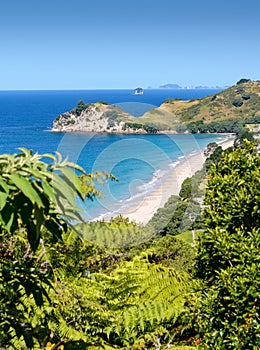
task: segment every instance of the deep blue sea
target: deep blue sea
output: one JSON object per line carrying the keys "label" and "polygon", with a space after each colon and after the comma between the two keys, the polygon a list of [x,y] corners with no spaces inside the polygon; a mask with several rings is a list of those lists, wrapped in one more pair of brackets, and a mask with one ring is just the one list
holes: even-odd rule
{"label": "deep blue sea", "polygon": [[52,121],[60,114],[74,108],[79,100],[83,100],[87,103],[95,102],[100,100],[115,104],[138,117],[151,108],[159,106],[167,98],[197,99],[215,93],[220,90],[149,90],[144,90],[144,95],[133,95],[133,90],[91,90],[37,91],[0,91],[0,153],[11,153],[18,152],[18,147],[25,147],[39,153],[53,153],[58,151],[84,167],[89,172],[100,170],[107,170],[118,178],[119,182],[110,182],[101,188],[106,196],[86,204],[86,219],[92,219],[107,214],[112,215],[116,213],[119,207],[129,205],[142,196],[152,191],[158,180],[165,174],[186,155],[204,148],[210,142],[222,139],[220,135],[99,135],[51,133]]}

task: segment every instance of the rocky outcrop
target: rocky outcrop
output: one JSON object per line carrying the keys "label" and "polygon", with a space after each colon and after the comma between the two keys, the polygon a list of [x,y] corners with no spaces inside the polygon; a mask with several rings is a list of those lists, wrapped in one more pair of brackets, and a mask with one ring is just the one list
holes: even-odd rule
{"label": "rocky outcrop", "polygon": [[85,104],[83,101],[79,101],[77,107],[70,111],[60,115],[54,120],[52,130],[54,132],[85,132],[92,133],[90,132],[105,133],[123,133],[127,134],[136,133],[148,133],[141,127],[131,127],[129,121],[134,122],[133,117],[115,106],[100,102],[93,104]]}

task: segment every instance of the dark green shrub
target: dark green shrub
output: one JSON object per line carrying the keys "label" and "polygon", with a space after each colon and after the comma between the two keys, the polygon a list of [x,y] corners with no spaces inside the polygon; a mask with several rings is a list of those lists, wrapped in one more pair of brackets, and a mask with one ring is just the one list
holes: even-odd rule
{"label": "dark green shrub", "polygon": [[241,79],[237,82],[237,85],[243,84],[244,83],[251,82],[251,79],[243,78]]}
{"label": "dark green shrub", "polygon": [[232,105],[233,103],[233,106],[237,107],[241,107],[243,104],[243,100],[240,98],[235,98],[237,99],[233,100]]}
{"label": "dark green shrub", "polygon": [[102,100],[100,100],[96,103],[99,103],[105,105],[110,105],[110,104]]}
{"label": "dark green shrub", "polygon": [[165,103],[174,103],[176,101],[182,101],[182,99],[180,98],[168,98],[164,101],[162,102]]}
{"label": "dark green shrub", "polygon": [[75,108],[71,111],[78,116],[81,116],[79,115],[91,105],[89,104],[84,104],[86,103],[82,100],[81,100],[79,101],[78,102],[76,108]]}
{"label": "dark green shrub", "polygon": [[245,92],[244,88],[242,86],[238,86],[236,90],[237,93],[242,94]]}
{"label": "dark green shrub", "polygon": [[242,96],[243,99],[245,100],[249,100],[251,97],[249,93],[245,92]]}

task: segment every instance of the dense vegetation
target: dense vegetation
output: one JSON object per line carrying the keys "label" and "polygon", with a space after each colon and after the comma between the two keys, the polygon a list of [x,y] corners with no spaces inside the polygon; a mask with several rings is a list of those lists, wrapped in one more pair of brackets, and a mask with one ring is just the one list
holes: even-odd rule
{"label": "dense vegetation", "polygon": [[[94,178],[109,179],[107,173],[87,174],[79,167],[59,157],[34,155],[23,149],[21,153],[14,155],[1,155],[0,160],[0,256],[0,344],[3,349],[71,349],[222,349],[257,350],[260,346],[260,321],[259,317],[260,293],[259,257],[260,239],[259,233],[260,161],[256,144],[245,140],[251,137],[247,134],[241,134],[236,141],[236,147],[224,152],[216,143],[209,144],[205,152],[208,158],[202,170],[184,181],[179,196],[173,196],[144,228],[121,217],[114,218],[111,222],[83,223],[75,198],[83,200],[100,194],[94,188]],[[201,211],[204,194],[206,208]]]}
{"label": "dense vegetation", "polygon": [[204,335],[203,340],[207,348],[228,349],[258,349],[260,345],[260,320],[259,316],[260,306],[260,260],[259,256],[260,240],[259,204],[260,192],[260,158],[253,145],[248,142],[241,147],[230,153],[223,155],[219,161],[212,166],[205,199],[206,208],[204,212],[205,231],[199,235],[198,250],[195,267],[196,275],[202,282],[202,290],[199,296],[201,312],[197,314],[197,321]]}

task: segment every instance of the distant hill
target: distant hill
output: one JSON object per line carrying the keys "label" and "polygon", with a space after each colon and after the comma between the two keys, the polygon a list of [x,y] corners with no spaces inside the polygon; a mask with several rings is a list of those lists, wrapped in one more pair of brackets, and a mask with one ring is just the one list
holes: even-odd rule
{"label": "distant hill", "polygon": [[159,89],[182,89],[182,87],[177,84],[167,84],[159,86]]}
{"label": "distant hill", "polygon": [[242,82],[225,90],[207,97],[195,100],[168,99],[159,107],[146,112],[142,117],[137,118],[112,105],[102,102],[87,105],[83,101],[79,101],[78,106],[71,111],[58,116],[53,123],[53,131],[69,132],[73,131],[92,132],[123,133],[185,133],[228,132],[238,132],[245,124],[256,124],[260,123],[260,81],[251,82],[251,81]]}

